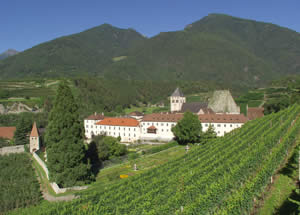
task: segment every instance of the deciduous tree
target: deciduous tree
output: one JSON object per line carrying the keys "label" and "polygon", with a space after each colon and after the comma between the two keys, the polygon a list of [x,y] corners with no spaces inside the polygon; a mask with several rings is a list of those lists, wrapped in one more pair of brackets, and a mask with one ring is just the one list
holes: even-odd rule
{"label": "deciduous tree", "polygon": [[195,143],[199,141],[200,136],[202,132],[202,128],[201,123],[197,116],[190,112],[186,112],[185,111],[184,116],[177,124],[177,125],[172,128],[172,131],[175,137],[179,144]]}

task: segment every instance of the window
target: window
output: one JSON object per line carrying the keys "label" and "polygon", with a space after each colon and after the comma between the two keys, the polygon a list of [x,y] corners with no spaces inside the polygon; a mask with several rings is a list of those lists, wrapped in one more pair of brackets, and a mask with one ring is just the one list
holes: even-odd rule
{"label": "window", "polygon": [[205,127],[208,127],[208,124],[205,124]]}
{"label": "window", "polygon": [[135,127],[134,130],[135,131],[136,131]]}
{"label": "window", "polygon": [[127,129],[130,131],[130,128]]}
{"label": "window", "polygon": [[86,128],[88,128],[88,125],[86,125]]}
{"label": "window", "polygon": [[230,127],[232,127],[232,124],[230,124]]}
{"label": "window", "polygon": [[217,124],[217,127],[221,127],[221,125],[219,124]]}
{"label": "window", "polygon": [[218,134],[220,134],[220,131],[218,131]]}
{"label": "window", "polygon": [[161,127],[162,126],[165,124],[161,123]]}
{"label": "window", "polygon": [[93,128],[93,125],[91,125],[91,128]]}
{"label": "window", "polygon": [[212,127],[214,127],[214,124],[211,124]]}
{"label": "window", "polygon": [[226,127],[226,124],[224,124],[224,127]]}
{"label": "window", "polygon": [[178,100],[176,100],[176,103],[178,103]]}
{"label": "window", "polygon": [[149,125],[149,123],[146,124]]}
{"label": "window", "polygon": [[161,131],[163,132],[165,130],[162,129]]}
{"label": "window", "polygon": [[168,126],[168,123],[165,125]]}
{"label": "window", "polygon": [[125,132],[125,128],[124,126],[124,130]]}

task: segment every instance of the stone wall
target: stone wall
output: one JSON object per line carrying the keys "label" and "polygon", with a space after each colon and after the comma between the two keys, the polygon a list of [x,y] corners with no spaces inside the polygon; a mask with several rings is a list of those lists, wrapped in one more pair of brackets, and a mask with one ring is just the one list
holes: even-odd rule
{"label": "stone wall", "polygon": [[[53,182],[51,183],[50,184],[52,188],[56,194],[63,193],[69,190],[83,190],[88,188],[88,186],[77,186],[66,188],[61,188],[56,184],[58,183]],[[44,161],[40,159],[40,158],[34,151],[32,154],[34,158],[43,169],[45,171],[48,181],[49,179],[49,172],[46,165]]]}
{"label": "stone wall", "polygon": [[25,145],[19,145],[15,146],[12,146],[0,148],[0,155],[4,155],[14,153],[21,153],[25,151],[24,146]]}

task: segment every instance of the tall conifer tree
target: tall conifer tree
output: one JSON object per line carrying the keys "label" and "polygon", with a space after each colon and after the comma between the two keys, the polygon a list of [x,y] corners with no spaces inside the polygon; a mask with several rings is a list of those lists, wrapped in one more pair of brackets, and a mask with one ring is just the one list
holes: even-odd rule
{"label": "tall conifer tree", "polygon": [[81,184],[90,179],[90,166],[85,161],[85,148],[83,142],[83,128],[79,118],[78,107],[70,89],[66,81],[63,81],[58,88],[54,104],[49,116],[49,123],[46,130],[45,141],[47,148],[47,163],[50,174],[50,179],[63,186],[63,187],[72,186],[76,184]]}

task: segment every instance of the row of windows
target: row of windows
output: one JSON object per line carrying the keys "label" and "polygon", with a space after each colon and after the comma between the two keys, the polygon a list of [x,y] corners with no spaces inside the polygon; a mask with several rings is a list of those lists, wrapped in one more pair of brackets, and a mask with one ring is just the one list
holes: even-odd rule
{"label": "row of windows", "polygon": [[[217,127],[221,127],[221,124],[217,124]],[[209,125],[210,124],[205,124],[205,127],[208,127]],[[230,123],[229,127],[233,127],[232,123],[231,125]],[[228,124],[224,124],[224,127],[228,126],[226,125]],[[212,127],[214,127],[214,124],[211,124]],[[239,127],[237,124],[236,127]]]}
{"label": "row of windows", "polygon": [[154,122],[150,123],[149,122],[147,123],[143,122],[142,125],[144,126],[148,125],[147,126],[153,125],[151,126],[156,126],[154,125],[159,126],[159,124],[162,126],[166,125],[164,126],[169,126],[169,124],[170,124],[172,128],[173,127],[177,124],[176,123],[165,123],[167,124],[163,123],[152,123]]}
{"label": "row of windows", "polygon": [[[118,126],[103,126],[103,129],[106,130],[121,130],[121,127],[118,127],[118,129],[115,128]],[[102,126],[96,125],[95,128],[102,129]],[[128,127],[128,131],[131,131],[131,129],[132,128]],[[123,127],[122,131],[123,129],[125,132],[126,128],[126,127]],[[136,127],[135,129],[134,127],[132,131],[136,131]],[[87,126],[86,124],[86,128],[89,128],[88,124]],[[93,125],[91,125],[90,128],[93,128]]]}
{"label": "row of windows", "polygon": [[[161,132],[165,132],[164,131],[164,129],[161,129]],[[169,129],[166,129],[165,131],[168,132],[169,132]],[[143,131],[145,132],[146,130],[144,127]],[[158,131],[158,129],[155,130]],[[147,132],[150,133],[152,132]],[[171,130],[170,129],[170,131],[171,131]],[[156,132],[155,131],[155,133],[156,133]]]}

